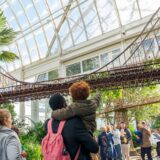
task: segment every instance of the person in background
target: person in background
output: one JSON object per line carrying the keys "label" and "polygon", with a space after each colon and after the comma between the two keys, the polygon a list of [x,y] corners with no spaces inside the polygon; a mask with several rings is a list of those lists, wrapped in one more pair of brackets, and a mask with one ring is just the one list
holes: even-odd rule
{"label": "person in background", "polygon": [[107,144],[107,160],[112,160],[116,159],[116,152],[114,146],[114,142],[113,138],[112,129],[110,125],[109,124],[106,128],[106,132]]}
{"label": "person in background", "polygon": [[116,160],[122,160],[122,153],[121,142],[120,137],[121,133],[120,133],[119,129],[117,129],[115,125],[112,125],[112,129],[113,127],[112,131],[114,143],[116,154]]}
{"label": "person in background", "polygon": [[152,151],[151,144],[151,132],[148,126],[147,126],[145,121],[142,121],[139,125],[138,123],[138,127],[140,131],[142,134],[142,139],[141,152],[141,156],[142,160],[145,160],[145,156],[147,153],[148,160],[152,160],[151,149]]}
{"label": "person in background", "polygon": [[122,150],[122,155],[124,160],[127,159],[125,160],[129,160],[130,154],[130,141],[132,138],[131,132],[130,131],[127,127],[125,123],[126,122],[121,122],[120,125],[120,129],[121,137],[120,135]]}
{"label": "person in background", "polygon": [[98,136],[98,144],[100,147],[100,154],[101,160],[106,160],[107,156],[107,152],[106,154],[107,148],[107,139],[105,129],[103,126],[100,130],[100,134]]}
{"label": "person in background", "polygon": [[[27,154],[25,150],[23,145],[21,145],[21,154],[22,160],[26,160]],[[11,129],[19,136],[19,130],[16,126],[12,125]],[[19,141],[19,143],[20,143],[20,142]]]}
{"label": "person in background", "polygon": [[11,131],[12,122],[12,118],[10,112],[6,109],[0,109],[0,160],[21,160],[21,146],[20,141],[18,137],[12,129]]}
{"label": "person in background", "polygon": [[138,127],[137,126],[137,130],[134,131],[134,132],[136,136],[136,141],[137,145],[142,145],[142,134]]}
{"label": "person in background", "polygon": [[157,129],[153,130],[152,129],[151,137],[151,141],[152,145],[156,146],[157,157],[160,158],[160,134],[159,134]]}

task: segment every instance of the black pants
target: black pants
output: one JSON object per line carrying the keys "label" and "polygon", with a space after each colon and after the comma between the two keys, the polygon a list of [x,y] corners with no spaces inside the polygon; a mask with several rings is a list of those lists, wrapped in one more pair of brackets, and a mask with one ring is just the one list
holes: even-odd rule
{"label": "black pants", "polygon": [[144,148],[146,147],[141,147],[141,156],[142,160],[145,160],[145,156],[147,153],[148,160],[152,160],[151,149],[151,147],[148,147]]}
{"label": "black pants", "polygon": [[157,156],[160,156],[160,142],[157,142],[157,148],[156,146]]}

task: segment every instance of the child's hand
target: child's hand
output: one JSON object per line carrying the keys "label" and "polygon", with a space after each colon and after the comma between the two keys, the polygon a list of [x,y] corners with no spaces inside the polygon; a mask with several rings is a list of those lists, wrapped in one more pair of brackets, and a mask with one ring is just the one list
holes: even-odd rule
{"label": "child's hand", "polygon": [[21,156],[25,158],[26,156],[27,158],[27,153],[24,151],[22,151]]}

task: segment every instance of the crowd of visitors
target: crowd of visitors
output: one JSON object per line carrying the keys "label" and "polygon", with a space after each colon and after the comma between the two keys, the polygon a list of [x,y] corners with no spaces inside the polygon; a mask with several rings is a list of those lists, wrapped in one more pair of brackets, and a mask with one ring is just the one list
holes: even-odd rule
{"label": "crowd of visitors", "polygon": [[[51,119],[46,120],[44,126],[46,134],[42,141],[42,153],[45,160],[91,160],[92,158],[92,153],[97,154],[100,147],[100,156],[101,160],[129,160],[130,156],[130,148],[132,137],[131,132],[125,122],[120,122],[117,126],[112,124],[106,126],[101,129],[97,138],[98,139],[94,138],[93,133],[96,129],[96,111],[100,104],[101,98],[100,94],[97,93],[93,98],[87,99],[90,95],[90,88],[89,84],[83,81],[75,83],[68,89],[73,101],[69,106],[66,102],[65,98],[61,94],[57,93],[50,97],[49,104],[52,110]],[[0,160],[21,160],[26,158],[27,153],[24,151],[18,136],[18,129],[12,125],[12,118],[10,112],[6,109],[0,109]],[[136,142],[141,148],[141,156],[142,160],[145,160],[145,156],[147,154],[148,160],[152,160],[152,144],[156,145],[157,156],[160,156],[160,133],[156,130],[152,130],[152,132],[146,122],[142,121],[137,125],[137,129],[134,134],[136,135]]]}
{"label": "crowd of visitors", "polygon": [[[121,122],[120,125],[120,127],[117,127],[113,125],[109,125],[105,128],[107,129],[103,129],[103,132],[99,134],[98,139],[98,143],[100,147],[100,154],[102,158],[100,159],[104,160],[109,159],[107,160],[112,160],[117,159],[115,160],[120,160],[124,159],[129,160],[130,154],[130,141],[132,138],[132,136],[130,130],[129,130],[124,122]],[[104,147],[105,145],[105,149]]]}

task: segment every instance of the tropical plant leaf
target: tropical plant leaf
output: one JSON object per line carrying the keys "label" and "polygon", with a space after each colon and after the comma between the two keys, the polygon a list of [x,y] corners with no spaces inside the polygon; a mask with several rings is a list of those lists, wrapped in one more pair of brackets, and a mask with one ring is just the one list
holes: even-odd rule
{"label": "tropical plant leaf", "polygon": [[3,30],[5,27],[6,29],[6,23],[7,25],[6,21],[7,23],[6,18],[4,15],[2,10],[0,10],[0,33],[2,29]]}
{"label": "tropical plant leaf", "polygon": [[11,62],[19,58],[15,53],[8,51],[1,51],[0,56],[0,61],[9,62]]}
{"label": "tropical plant leaf", "polygon": [[7,45],[11,43],[12,43],[12,42],[16,36],[18,32],[14,32],[13,29],[9,28],[7,28],[3,29],[0,33],[0,45]]}
{"label": "tropical plant leaf", "polygon": [[[7,25],[7,21],[5,16],[4,15],[2,10],[0,8],[0,46],[8,45],[8,44],[12,43],[18,32],[14,32],[14,30],[13,29],[8,27]],[[8,51],[0,51],[0,61],[7,62],[11,62],[19,58],[17,56],[15,53]]]}

